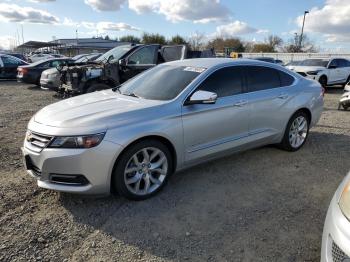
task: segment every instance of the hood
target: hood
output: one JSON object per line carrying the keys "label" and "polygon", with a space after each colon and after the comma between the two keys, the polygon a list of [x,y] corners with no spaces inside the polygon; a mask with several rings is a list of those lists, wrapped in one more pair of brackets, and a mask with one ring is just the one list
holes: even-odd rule
{"label": "hood", "polygon": [[111,124],[115,125],[117,121],[122,121],[130,119],[131,114],[137,111],[163,104],[165,101],[146,100],[122,95],[109,89],[107,90],[96,92],[90,94],[82,95],[55,103],[48,106],[39,111],[34,117],[35,122],[48,126],[65,128],[86,127],[95,127],[107,129]]}
{"label": "hood", "polygon": [[326,69],[325,67],[315,66],[294,66],[294,67],[290,69],[296,72],[301,72],[318,71],[324,70]]}

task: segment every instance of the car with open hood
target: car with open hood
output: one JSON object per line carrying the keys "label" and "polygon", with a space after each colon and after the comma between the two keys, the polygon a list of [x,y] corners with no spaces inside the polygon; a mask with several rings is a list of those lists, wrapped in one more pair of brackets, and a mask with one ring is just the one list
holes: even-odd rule
{"label": "car with open hood", "polygon": [[130,44],[116,47],[103,54],[97,59],[83,65],[74,65],[65,67],[61,72],[61,79],[62,83],[58,91],[66,96],[88,93],[113,87],[119,85],[124,82],[140,73],[157,65],[166,62],[190,58],[207,57],[214,57],[213,51],[192,51],[185,45],[162,46],[158,44],[151,44],[147,45],[141,44],[136,45]]}

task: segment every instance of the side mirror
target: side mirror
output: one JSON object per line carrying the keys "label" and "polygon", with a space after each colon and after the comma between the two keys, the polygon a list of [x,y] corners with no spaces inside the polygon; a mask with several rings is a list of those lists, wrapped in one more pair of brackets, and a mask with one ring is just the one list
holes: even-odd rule
{"label": "side mirror", "polygon": [[336,69],[338,67],[335,65],[330,65],[329,64],[328,69]]}
{"label": "side mirror", "polygon": [[127,66],[127,62],[126,59],[121,59],[119,60],[119,64],[122,68],[123,67]]}
{"label": "side mirror", "polygon": [[200,90],[199,90],[194,93],[193,93],[189,99],[186,103],[187,105],[196,104],[213,104],[215,103],[217,99],[217,95],[216,93]]}

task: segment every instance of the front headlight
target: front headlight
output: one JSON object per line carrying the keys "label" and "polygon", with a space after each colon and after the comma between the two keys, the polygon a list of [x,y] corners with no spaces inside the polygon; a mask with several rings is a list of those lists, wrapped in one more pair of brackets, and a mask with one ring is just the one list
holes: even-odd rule
{"label": "front headlight", "polygon": [[69,136],[63,137],[55,137],[48,147],[51,148],[91,148],[96,146],[100,144],[100,143],[103,139],[105,133],[100,133],[98,134],[82,136],[73,136],[67,137]]}
{"label": "front headlight", "polygon": [[346,216],[349,221],[350,219],[350,180],[345,186],[340,199],[339,204],[340,208],[345,216]]}
{"label": "front headlight", "polygon": [[317,75],[320,71],[321,70],[317,70],[315,71],[311,71],[305,72],[309,75]]}

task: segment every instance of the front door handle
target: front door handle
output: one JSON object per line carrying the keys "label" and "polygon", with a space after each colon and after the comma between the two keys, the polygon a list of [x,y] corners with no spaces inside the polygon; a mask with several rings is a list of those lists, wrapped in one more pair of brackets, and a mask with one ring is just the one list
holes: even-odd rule
{"label": "front door handle", "polygon": [[288,94],[283,93],[283,94],[278,95],[277,98],[282,99],[287,99],[288,98]]}
{"label": "front door handle", "polygon": [[249,102],[245,100],[242,100],[234,104],[235,107],[241,107],[247,104]]}

